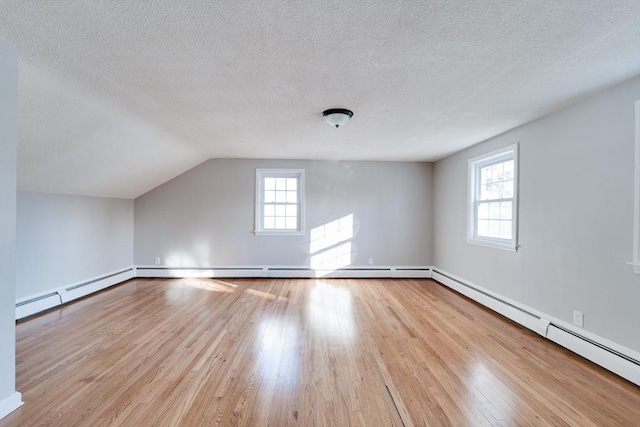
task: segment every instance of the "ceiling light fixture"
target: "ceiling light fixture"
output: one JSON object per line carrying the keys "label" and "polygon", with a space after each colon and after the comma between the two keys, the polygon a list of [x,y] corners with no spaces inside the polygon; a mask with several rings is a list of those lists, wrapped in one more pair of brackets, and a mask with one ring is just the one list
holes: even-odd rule
{"label": "ceiling light fixture", "polygon": [[325,120],[332,126],[338,128],[343,125],[353,116],[353,112],[347,109],[337,108],[335,109],[329,109],[324,111],[322,115]]}

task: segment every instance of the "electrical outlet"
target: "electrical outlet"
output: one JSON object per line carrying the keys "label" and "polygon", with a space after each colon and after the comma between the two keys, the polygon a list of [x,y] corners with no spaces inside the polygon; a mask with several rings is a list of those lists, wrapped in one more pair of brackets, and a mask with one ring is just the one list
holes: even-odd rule
{"label": "electrical outlet", "polygon": [[576,326],[583,327],[584,321],[584,315],[582,312],[574,310],[573,315],[573,322]]}
{"label": "electrical outlet", "polygon": [[155,257],[154,261],[155,265],[160,265],[161,259],[160,257]]}
{"label": "electrical outlet", "polygon": [[375,264],[374,263],[374,259],[373,258],[369,258],[368,260],[368,264],[371,265]]}

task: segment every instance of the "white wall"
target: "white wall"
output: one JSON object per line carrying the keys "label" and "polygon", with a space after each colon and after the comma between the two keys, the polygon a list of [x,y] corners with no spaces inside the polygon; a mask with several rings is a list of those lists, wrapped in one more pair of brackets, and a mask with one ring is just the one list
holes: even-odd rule
{"label": "white wall", "polygon": [[[587,100],[539,120],[503,134],[436,163],[434,170],[434,230],[435,266],[571,324],[573,310],[584,312],[584,329],[635,351],[640,351],[640,278],[627,263],[632,256],[634,155],[634,102],[640,98],[640,80],[636,78],[614,87]],[[467,162],[469,158],[514,143],[520,143],[520,247],[517,253],[473,245],[465,243],[467,216]]]}
{"label": "white wall", "polygon": [[133,200],[123,199],[90,197],[37,193],[19,191],[17,198],[17,211],[16,298],[19,299],[57,289],[69,284],[103,275],[133,265]]}
{"label": "white wall", "polygon": [[6,412],[15,408],[15,404],[20,402],[19,394],[15,393],[15,262],[16,226],[16,138],[17,116],[17,52],[14,46],[0,37],[0,201],[0,418]]}
{"label": "white wall", "polygon": [[[150,265],[158,255],[163,265],[189,267],[265,265],[310,266],[309,230],[348,215],[353,215],[356,228],[352,244],[352,265],[368,265],[369,258],[373,258],[375,265],[430,265],[432,261],[431,194],[432,165],[424,163],[249,160],[216,159],[205,162],[135,200],[135,242],[134,256],[136,265]],[[306,236],[258,236],[254,234],[255,168],[301,168],[306,170]]]}

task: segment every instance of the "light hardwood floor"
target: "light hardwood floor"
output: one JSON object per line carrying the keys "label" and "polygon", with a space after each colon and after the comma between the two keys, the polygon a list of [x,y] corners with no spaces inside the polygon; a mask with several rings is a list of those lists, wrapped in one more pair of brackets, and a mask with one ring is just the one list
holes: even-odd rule
{"label": "light hardwood floor", "polygon": [[17,324],[17,389],[23,393],[24,406],[0,421],[0,426],[210,426],[214,425],[279,426],[418,426],[509,426],[514,425],[629,426],[640,425],[640,388],[590,363],[429,280],[360,280],[192,279],[178,280],[138,279]]}

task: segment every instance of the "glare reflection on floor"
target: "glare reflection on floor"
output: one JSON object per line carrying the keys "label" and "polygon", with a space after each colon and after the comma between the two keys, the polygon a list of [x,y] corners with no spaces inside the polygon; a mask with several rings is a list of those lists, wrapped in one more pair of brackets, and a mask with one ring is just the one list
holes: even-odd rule
{"label": "glare reflection on floor", "polygon": [[514,409],[511,390],[491,372],[490,368],[487,368],[483,362],[476,362],[472,368],[470,381],[466,383],[467,392],[470,397],[470,401],[475,402],[479,407],[490,405],[494,407],[501,415],[504,420],[512,419],[512,413]]}
{"label": "glare reflection on floor", "polygon": [[192,293],[200,290],[219,293],[232,293],[236,290],[237,285],[219,280],[212,279],[190,278],[184,278],[179,281],[166,288],[164,294],[168,302],[173,303],[180,303],[191,298]]}
{"label": "glare reflection on floor", "polygon": [[225,293],[233,293],[237,287],[237,285],[219,280],[205,279],[206,280],[198,279],[184,279],[185,284],[190,287],[209,291]]}
{"label": "glare reflection on floor", "polygon": [[256,343],[258,350],[257,371],[262,377],[263,385],[273,386],[279,377],[287,384],[297,384],[299,379],[300,365],[300,353],[298,349],[298,325],[294,322],[278,317],[271,317],[261,320],[256,329]]}
{"label": "glare reflection on floor", "polygon": [[323,336],[332,341],[337,341],[343,343],[351,343],[356,337],[356,331],[353,313],[352,300],[352,296],[349,289],[331,284],[326,281],[318,280],[310,291],[307,306],[307,321],[310,327],[314,332]]}
{"label": "glare reflection on floor", "polygon": [[271,300],[276,300],[277,296],[273,294],[253,289],[247,289],[245,292],[248,294],[260,297]]}

